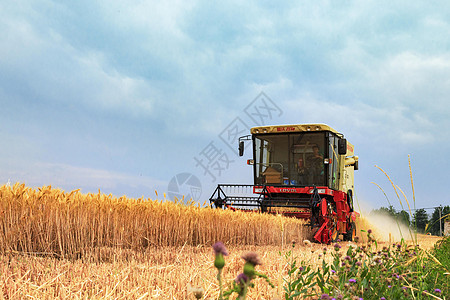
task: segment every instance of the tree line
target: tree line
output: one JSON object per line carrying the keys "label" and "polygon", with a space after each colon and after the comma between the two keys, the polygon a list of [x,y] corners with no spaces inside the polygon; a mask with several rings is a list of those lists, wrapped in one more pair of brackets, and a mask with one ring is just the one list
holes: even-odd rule
{"label": "tree line", "polygon": [[423,233],[430,233],[433,235],[440,235],[440,219],[442,216],[442,234],[444,230],[444,224],[445,220],[450,221],[450,206],[439,207],[435,207],[433,212],[430,216],[424,208],[418,209],[415,210],[411,219],[410,215],[407,211],[403,210],[397,211],[392,205],[390,206],[372,210],[370,214],[380,214],[390,216],[394,218],[399,222],[413,228],[417,228],[417,231]]}

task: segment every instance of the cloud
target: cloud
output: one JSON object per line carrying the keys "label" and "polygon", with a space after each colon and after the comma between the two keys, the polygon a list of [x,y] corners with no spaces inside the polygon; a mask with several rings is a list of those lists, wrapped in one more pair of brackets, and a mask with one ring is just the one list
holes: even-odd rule
{"label": "cloud", "polygon": [[[159,2],[150,1],[51,2],[23,2],[20,6],[6,2],[0,4],[0,99],[2,106],[0,113],[4,140],[13,142],[0,150],[5,159],[1,164],[13,173],[46,185],[52,181],[70,185],[69,177],[76,183],[88,185],[83,176],[93,179],[90,185],[116,190],[138,191],[132,185],[134,170],[148,170],[148,180],[140,183],[145,191],[151,182],[190,169],[193,157],[218,136],[233,119],[245,116],[243,109],[263,90],[285,113],[272,123],[326,123],[345,134],[367,161],[381,159],[388,165],[396,165],[394,159],[413,151],[419,159],[426,156],[428,146],[433,146],[442,158],[449,132],[441,129],[449,127],[450,58],[448,52],[449,4],[442,1],[435,5],[405,2],[369,1],[280,3],[274,4],[266,1],[213,3],[206,1],[183,2],[175,0]],[[431,181],[437,182],[446,176],[436,175]],[[45,173],[41,181],[37,169]],[[39,166],[37,161],[48,162]],[[120,188],[119,181],[127,185]],[[433,165],[428,161],[422,165]]]}
{"label": "cloud", "polygon": [[305,94],[285,102],[286,120],[295,123],[300,123],[296,120],[301,120],[301,123],[325,123],[347,135],[353,136],[353,139],[360,140],[360,143],[368,143],[373,144],[375,148],[384,149],[386,144],[394,144],[407,148],[413,146],[418,146],[437,141],[435,140],[435,130],[437,129],[428,118],[418,113],[410,113],[410,109],[406,108],[395,102],[388,106],[375,106],[370,103],[334,103],[332,99],[323,99],[319,95]]}
{"label": "cloud", "polygon": [[391,57],[378,66],[368,74],[368,79],[371,84],[373,89],[379,91],[379,95],[386,102],[400,103],[406,107],[408,106],[426,113],[437,112],[440,114],[450,114],[450,108],[446,104],[448,101],[447,97],[450,92],[450,72],[450,54],[434,55],[428,55],[409,52],[402,52]]}
{"label": "cloud", "polygon": [[20,182],[24,182],[29,186],[38,187],[50,184],[54,187],[69,190],[81,188],[84,193],[91,192],[95,192],[99,189],[106,193],[112,193],[119,197],[125,193],[131,197],[140,197],[145,190],[146,196],[154,196],[154,191],[160,188],[165,188],[169,182],[140,175],[133,175],[102,169],[97,169],[57,163],[51,163],[37,162],[28,164],[24,163],[19,168],[16,164],[14,171],[5,170],[2,175],[2,181]]}
{"label": "cloud", "polygon": [[6,76],[1,84],[4,93],[16,98],[20,96],[27,101],[39,101],[43,103],[76,103],[90,109],[116,113],[127,113],[134,117],[150,116],[154,113],[153,102],[157,96],[155,91],[144,78],[126,76],[118,72],[115,68],[106,61],[103,54],[90,49],[77,48],[72,45],[70,39],[51,28],[35,27],[32,22],[22,18],[14,18],[10,16],[5,16],[0,25],[3,29],[4,34],[0,42],[2,46],[0,53],[0,65]]}

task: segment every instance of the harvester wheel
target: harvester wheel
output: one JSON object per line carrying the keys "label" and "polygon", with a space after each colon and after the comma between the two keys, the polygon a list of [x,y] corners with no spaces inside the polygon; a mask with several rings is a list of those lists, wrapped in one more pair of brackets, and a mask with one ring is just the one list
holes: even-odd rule
{"label": "harvester wheel", "polygon": [[356,235],[356,226],[354,222],[351,222],[350,225],[350,227],[344,235],[344,241],[353,241]]}

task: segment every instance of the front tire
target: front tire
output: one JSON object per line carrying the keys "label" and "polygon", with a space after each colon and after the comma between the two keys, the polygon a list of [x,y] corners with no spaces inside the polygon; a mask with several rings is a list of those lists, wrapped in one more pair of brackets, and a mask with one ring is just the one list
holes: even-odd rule
{"label": "front tire", "polygon": [[343,235],[344,239],[344,241],[353,241],[356,236],[356,226],[354,222],[351,222],[349,228],[345,234]]}

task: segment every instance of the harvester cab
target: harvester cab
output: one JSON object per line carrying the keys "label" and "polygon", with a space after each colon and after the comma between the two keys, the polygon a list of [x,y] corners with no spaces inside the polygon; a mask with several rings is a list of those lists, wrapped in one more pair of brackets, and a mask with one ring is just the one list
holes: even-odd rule
{"label": "harvester cab", "polygon": [[256,211],[293,217],[308,219],[315,241],[322,243],[330,243],[337,240],[340,234],[344,240],[352,241],[356,233],[355,220],[359,214],[353,210],[354,170],[358,170],[358,158],[355,154],[353,145],[348,142],[341,133],[324,124],[303,124],[297,125],[264,126],[251,128],[251,134],[239,138],[239,154],[243,157],[247,141],[252,141],[253,158],[248,160],[248,164],[253,166],[254,183],[250,185],[240,184],[219,184],[210,199],[211,203],[218,208],[240,209],[246,211]]}

